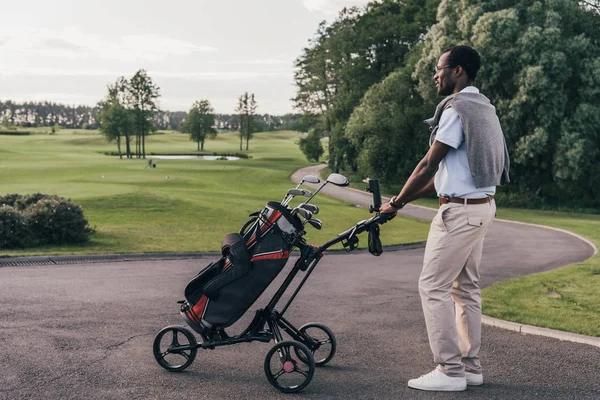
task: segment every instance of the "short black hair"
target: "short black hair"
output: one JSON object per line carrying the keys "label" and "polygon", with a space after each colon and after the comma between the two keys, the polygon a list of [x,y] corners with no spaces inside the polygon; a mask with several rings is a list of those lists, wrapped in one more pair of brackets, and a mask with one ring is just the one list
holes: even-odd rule
{"label": "short black hair", "polygon": [[476,77],[481,65],[481,60],[477,51],[470,46],[462,45],[458,45],[447,48],[443,53],[444,54],[448,52],[450,53],[448,57],[448,65],[453,66],[462,66],[471,80],[475,80]]}

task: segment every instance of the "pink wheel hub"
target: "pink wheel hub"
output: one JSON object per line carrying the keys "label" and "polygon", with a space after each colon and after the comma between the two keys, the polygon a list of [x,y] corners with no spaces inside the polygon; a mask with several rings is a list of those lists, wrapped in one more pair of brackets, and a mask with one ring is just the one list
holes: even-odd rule
{"label": "pink wheel hub", "polygon": [[286,373],[290,373],[294,371],[295,367],[294,363],[291,361],[286,361],[283,366],[283,368]]}

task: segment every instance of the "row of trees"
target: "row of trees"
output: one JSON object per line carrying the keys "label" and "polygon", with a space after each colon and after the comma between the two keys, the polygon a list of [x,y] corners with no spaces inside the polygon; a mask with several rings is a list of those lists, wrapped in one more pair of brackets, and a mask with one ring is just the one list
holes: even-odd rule
{"label": "row of trees", "polygon": [[510,196],[536,202],[546,199],[578,201],[589,206],[600,207],[600,104],[597,100],[600,90],[600,9],[598,1],[553,0],[401,0],[383,0],[371,3],[363,10],[346,8],[330,25],[323,23],[296,61],[296,107],[317,117],[313,129],[316,135],[329,137],[330,167],[335,170],[345,169],[369,176],[376,176],[389,183],[402,184],[428,148],[428,131],[422,120],[431,116],[436,104],[442,99],[437,97],[432,79],[437,60],[445,48],[455,44],[470,44],[482,55],[482,66],[476,84],[496,106],[505,134],[511,157],[511,176],[513,183],[504,189],[512,192]]}
{"label": "row of trees", "polygon": [[246,141],[246,150],[248,150],[248,144],[253,132],[255,131],[255,123],[254,119],[257,106],[254,94],[249,94],[246,92],[238,98],[238,103],[235,110],[239,116],[239,125],[240,147],[240,151],[242,150],[243,140],[244,138]]}
{"label": "row of trees", "polygon": [[[108,95],[97,105],[100,109],[99,117],[101,133],[106,137],[109,142],[116,142],[118,150],[119,158],[123,157],[121,146],[124,140],[125,146],[125,154],[127,158],[145,158],[146,151],[145,144],[147,135],[155,129],[155,114],[159,111],[158,99],[160,95],[159,87],[155,85],[145,70],[141,69],[131,78],[120,77],[114,84],[108,85]],[[195,102],[178,127],[179,131],[190,134],[190,140],[197,142],[197,149],[202,152],[206,140],[216,136],[215,117],[214,109],[208,100],[203,99]],[[246,151],[249,147],[249,142],[256,127],[255,120],[257,105],[255,95],[246,92],[238,98],[236,110],[238,122],[240,141],[240,151],[242,150],[243,140],[246,139]],[[131,142],[134,138],[135,150],[131,150]]]}
{"label": "row of trees", "polygon": [[[180,124],[179,131],[190,134],[190,139],[197,142],[199,151],[204,150],[204,146],[205,140],[216,136],[217,132],[215,128],[215,116],[213,108],[208,100],[205,99],[195,102],[182,123]],[[255,95],[246,92],[238,98],[238,103],[235,109],[237,116],[237,122],[240,140],[240,151],[243,151],[243,141],[246,140],[246,151],[249,147],[249,142],[258,125],[255,120],[256,115],[257,103]]]}
{"label": "row of trees", "polygon": [[[105,99],[99,103],[101,124],[100,129],[103,135],[110,141],[116,141],[119,155],[122,159],[121,143],[123,138],[126,146],[126,157],[131,159],[135,156],[145,158],[145,149],[146,137],[154,128],[153,119],[158,107],[159,87],[155,85],[144,69],[137,71],[131,79],[121,77],[113,84],[108,86],[108,93]],[[131,150],[131,141],[135,134],[135,151]]]}
{"label": "row of trees", "polygon": [[[47,127],[58,126],[70,129],[98,129],[100,125],[99,116],[101,110],[98,106],[93,107],[80,105],[73,106],[46,101],[21,103],[9,100],[0,102],[0,120],[2,125],[14,127]],[[291,113],[280,115],[266,114],[254,114],[253,121],[255,131],[264,132],[283,130],[295,130],[304,131],[308,129],[305,118],[299,113]],[[154,115],[153,123],[157,130],[178,130],[180,124],[187,115],[186,111],[157,110]],[[215,127],[220,131],[237,131],[239,127],[239,114],[215,113]]]}
{"label": "row of trees", "polygon": [[[99,116],[101,109],[97,106],[93,107],[81,105],[67,105],[48,101],[30,102],[16,102],[9,100],[0,102],[0,119],[3,125],[26,127],[47,127],[58,126],[70,129],[98,129],[100,125]],[[176,111],[160,110],[155,113],[153,122],[158,129],[176,129],[186,115],[186,111]],[[228,115],[219,115],[216,120],[223,126],[228,119]]]}

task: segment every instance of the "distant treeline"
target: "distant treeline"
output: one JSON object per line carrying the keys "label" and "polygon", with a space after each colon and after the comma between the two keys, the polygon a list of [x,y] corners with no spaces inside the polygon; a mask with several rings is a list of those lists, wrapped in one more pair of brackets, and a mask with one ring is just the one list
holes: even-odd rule
{"label": "distant treeline", "polygon": [[[64,128],[75,129],[98,129],[100,124],[98,116],[100,111],[99,107],[79,106],[72,106],[45,101],[17,103],[9,100],[0,102],[0,122],[5,125],[14,125],[24,127],[35,127],[59,125]],[[308,131],[307,123],[301,114],[294,114],[290,113],[283,115],[257,114],[254,118],[256,131],[295,130]],[[160,130],[177,130],[188,113],[183,111],[161,111],[157,112],[154,120],[156,128]],[[239,114],[215,114],[215,128],[220,131],[225,130],[239,130]]]}

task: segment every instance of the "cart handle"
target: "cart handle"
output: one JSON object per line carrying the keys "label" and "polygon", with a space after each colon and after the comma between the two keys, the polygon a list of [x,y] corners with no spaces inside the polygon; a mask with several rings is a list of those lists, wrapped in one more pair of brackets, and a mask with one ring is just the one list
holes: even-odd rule
{"label": "cart handle", "polygon": [[356,225],[341,233],[335,238],[330,240],[319,247],[314,249],[311,255],[306,261],[307,264],[314,259],[316,255],[320,254],[335,244],[341,242],[366,231],[374,224],[382,225],[395,215],[392,213],[378,213],[378,214],[366,220],[359,221]]}

